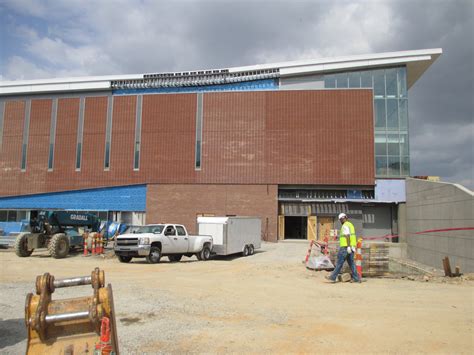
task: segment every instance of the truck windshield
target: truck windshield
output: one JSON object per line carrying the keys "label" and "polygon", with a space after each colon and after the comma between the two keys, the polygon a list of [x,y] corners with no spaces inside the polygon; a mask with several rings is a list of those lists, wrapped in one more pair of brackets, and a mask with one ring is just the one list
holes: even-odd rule
{"label": "truck windshield", "polygon": [[156,233],[160,234],[162,231],[164,227],[163,225],[151,225],[149,226],[143,226],[138,228],[135,232],[136,234],[149,233]]}

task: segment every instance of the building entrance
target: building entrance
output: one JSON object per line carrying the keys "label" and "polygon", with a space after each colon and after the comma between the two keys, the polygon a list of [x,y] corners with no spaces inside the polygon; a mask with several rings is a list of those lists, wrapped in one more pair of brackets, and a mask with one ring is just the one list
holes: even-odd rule
{"label": "building entrance", "polygon": [[285,216],[285,239],[307,239],[307,216],[299,216],[295,217],[291,216]]}

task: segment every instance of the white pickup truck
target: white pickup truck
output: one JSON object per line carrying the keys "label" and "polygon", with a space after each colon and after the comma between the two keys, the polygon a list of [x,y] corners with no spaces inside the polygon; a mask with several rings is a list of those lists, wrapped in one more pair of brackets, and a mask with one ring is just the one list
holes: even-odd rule
{"label": "white pickup truck", "polygon": [[132,233],[124,234],[117,236],[114,248],[115,254],[121,262],[128,263],[135,257],[145,257],[149,263],[158,263],[162,256],[167,256],[171,262],[176,262],[180,261],[183,255],[190,257],[194,255],[200,260],[207,260],[210,258],[213,245],[213,240],[211,236],[189,235],[186,229],[183,225],[175,224],[153,224],[140,227]]}

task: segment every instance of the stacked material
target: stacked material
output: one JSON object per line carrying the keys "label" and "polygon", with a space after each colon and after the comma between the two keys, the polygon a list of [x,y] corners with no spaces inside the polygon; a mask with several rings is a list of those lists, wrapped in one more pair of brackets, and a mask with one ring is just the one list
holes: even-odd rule
{"label": "stacked material", "polygon": [[[389,273],[389,243],[373,242],[364,242],[362,245],[362,273],[363,277],[368,277],[383,276]],[[332,263],[336,265],[339,246],[337,242],[330,242],[329,245],[330,258]],[[350,272],[347,262],[343,266],[342,272]]]}

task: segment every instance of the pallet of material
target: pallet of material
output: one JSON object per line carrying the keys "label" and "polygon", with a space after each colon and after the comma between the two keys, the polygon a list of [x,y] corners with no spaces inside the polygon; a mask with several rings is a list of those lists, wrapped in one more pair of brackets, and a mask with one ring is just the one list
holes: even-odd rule
{"label": "pallet of material", "polygon": [[[362,244],[362,276],[367,277],[386,276],[389,272],[389,247],[386,243],[368,242]],[[334,265],[336,265],[337,259],[337,253],[339,249],[339,246],[337,242],[330,242],[329,245],[330,258]],[[347,263],[345,263],[342,272],[349,272],[349,268]]]}

